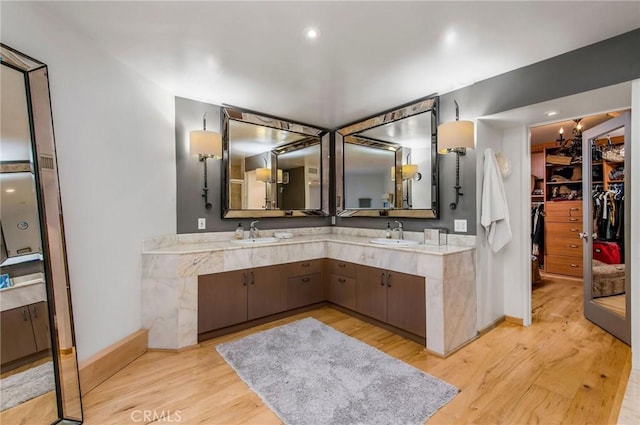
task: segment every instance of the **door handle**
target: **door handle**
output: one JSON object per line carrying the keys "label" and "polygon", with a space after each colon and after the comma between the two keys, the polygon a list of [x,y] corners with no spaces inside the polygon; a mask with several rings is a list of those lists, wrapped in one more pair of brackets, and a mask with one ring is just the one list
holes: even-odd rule
{"label": "door handle", "polygon": [[381,278],[380,282],[381,286],[385,286],[384,277],[385,279],[385,273],[381,273]]}
{"label": "door handle", "polygon": [[580,209],[576,207],[572,207],[571,209],[570,207],[570,211],[577,211]]}
{"label": "door handle", "polygon": [[255,279],[254,272],[252,271],[250,272],[251,278],[250,282],[252,285],[255,284]]}
{"label": "door handle", "polygon": [[301,266],[304,267],[309,267],[310,265],[310,263],[302,263]]}
{"label": "door handle", "polygon": [[392,286],[391,283],[391,276],[388,272],[387,277],[387,287],[391,287]]}
{"label": "door handle", "polygon": [[344,278],[340,278],[337,280],[341,283],[345,283],[346,281],[346,279]]}
{"label": "door handle", "polygon": [[21,314],[24,322],[28,321],[26,313],[26,309],[24,307],[22,310],[21,308]]}
{"label": "door handle", "polygon": [[589,239],[589,234],[585,232],[580,232],[579,235],[579,237],[585,241],[588,241]]}
{"label": "door handle", "polygon": [[310,278],[308,277],[306,277],[302,279],[302,282],[309,282],[310,280]]}
{"label": "door handle", "polygon": [[569,221],[578,221],[578,218],[570,218]]}
{"label": "door handle", "polygon": [[245,273],[247,272],[243,273],[242,285],[245,286],[247,286],[247,273]]}
{"label": "door handle", "polygon": [[39,317],[37,315],[37,310],[36,306],[32,306],[31,309],[31,310],[33,314],[34,318],[35,318]]}
{"label": "door handle", "polygon": [[346,266],[346,264],[344,263],[340,263],[337,265],[341,268],[347,267]]}
{"label": "door handle", "polygon": [[570,246],[569,244],[570,248],[578,248],[578,245],[574,244],[570,244]]}

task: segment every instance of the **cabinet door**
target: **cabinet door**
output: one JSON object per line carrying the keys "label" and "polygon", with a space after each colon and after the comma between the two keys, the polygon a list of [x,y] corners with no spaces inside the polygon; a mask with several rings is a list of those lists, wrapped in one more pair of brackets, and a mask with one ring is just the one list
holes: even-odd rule
{"label": "cabinet door", "polygon": [[387,322],[392,325],[422,337],[426,337],[426,310],[425,287],[425,279],[422,277],[392,271],[388,272],[387,293]]}
{"label": "cabinet door", "polygon": [[51,340],[49,328],[48,311],[46,301],[29,305],[29,309],[35,342],[37,351],[42,351],[51,347]]}
{"label": "cabinet door", "polygon": [[309,275],[303,276],[290,277],[287,282],[287,309],[292,309],[320,302],[323,300],[322,291],[323,290],[322,285],[321,272]]}
{"label": "cabinet door", "polygon": [[248,320],[252,320],[258,318],[281,312],[286,310],[286,293],[287,289],[286,270],[286,266],[281,265],[270,266],[257,268],[249,270],[248,301]]}
{"label": "cabinet door", "polygon": [[329,300],[334,303],[343,307],[353,310],[356,308],[356,284],[355,279],[342,276],[341,275],[331,274],[329,292]]}
{"label": "cabinet door", "polygon": [[358,266],[356,271],[357,275],[356,282],[356,311],[365,315],[381,321],[387,321],[387,290],[386,286],[387,278],[387,272],[381,269],[365,266]]}
{"label": "cabinet door", "polygon": [[29,313],[28,306],[21,307],[1,312],[0,315],[0,331],[1,347],[0,362],[4,364],[36,352],[36,347]]}
{"label": "cabinet door", "polygon": [[247,320],[247,272],[241,270],[198,276],[198,334],[244,322]]}

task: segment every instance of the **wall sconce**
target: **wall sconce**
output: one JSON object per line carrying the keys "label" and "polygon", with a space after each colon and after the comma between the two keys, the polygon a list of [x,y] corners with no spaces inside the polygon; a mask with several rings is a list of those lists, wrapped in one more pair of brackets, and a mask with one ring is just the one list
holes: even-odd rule
{"label": "wall sconce", "polygon": [[460,198],[463,194],[460,191],[461,188],[459,179],[460,169],[460,156],[465,156],[467,148],[474,148],[474,125],[472,121],[459,121],[459,109],[457,101],[454,100],[456,111],[456,120],[438,125],[438,153],[445,154],[452,152],[456,154],[456,183],[454,187],[456,194],[456,201],[450,204],[450,209],[456,209]]}
{"label": "wall sconce", "polygon": [[211,209],[212,205],[208,200],[207,171],[207,158],[222,159],[222,138],[220,133],[206,130],[206,112],[203,116],[203,130],[195,130],[190,132],[190,155],[198,155],[199,159],[204,165],[204,179],[203,192],[202,196],[204,199],[206,209]]}
{"label": "wall sconce", "polygon": [[406,164],[402,166],[402,176],[403,180],[411,180],[415,178],[418,173],[418,165],[414,164]]}

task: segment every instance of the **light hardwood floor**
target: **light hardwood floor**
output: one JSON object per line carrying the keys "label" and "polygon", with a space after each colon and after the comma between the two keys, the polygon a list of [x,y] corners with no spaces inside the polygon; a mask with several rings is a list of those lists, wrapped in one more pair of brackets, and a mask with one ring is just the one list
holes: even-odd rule
{"label": "light hardwood floor", "polygon": [[311,316],[412,365],[457,386],[461,391],[456,398],[433,416],[427,424],[615,424],[622,400],[630,368],[630,351],[629,347],[584,319],[582,315],[582,289],[580,281],[546,279],[533,292],[533,325],[527,328],[505,322],[446,359],[429,354],[417,344],[329,308],[324,308],[203,343],[198,347],[178,353],[148,352],[82,398],[87,425],[150,423],[139,419],[147,412],[151,419],[156,416],[158,424],[170,422],[186,424],[279,424],[279,420],[237,376],[214,349],[217,344],[304,317]]}

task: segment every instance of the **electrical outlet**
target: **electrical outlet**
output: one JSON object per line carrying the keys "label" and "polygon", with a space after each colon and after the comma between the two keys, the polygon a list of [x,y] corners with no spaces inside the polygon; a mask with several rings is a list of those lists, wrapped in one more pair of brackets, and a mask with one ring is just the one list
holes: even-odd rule
{"label": "electrical outlet", "polygon": [[455,219],[454,222],[454,231],[457,232],[467,232],[467,220],[465,219]]}
{"label": "electrical outlet", "polygon": [[198,226],[198,230],[202,230],[206,229],[206,218],[198,218],[198,223],[197,221]]}

